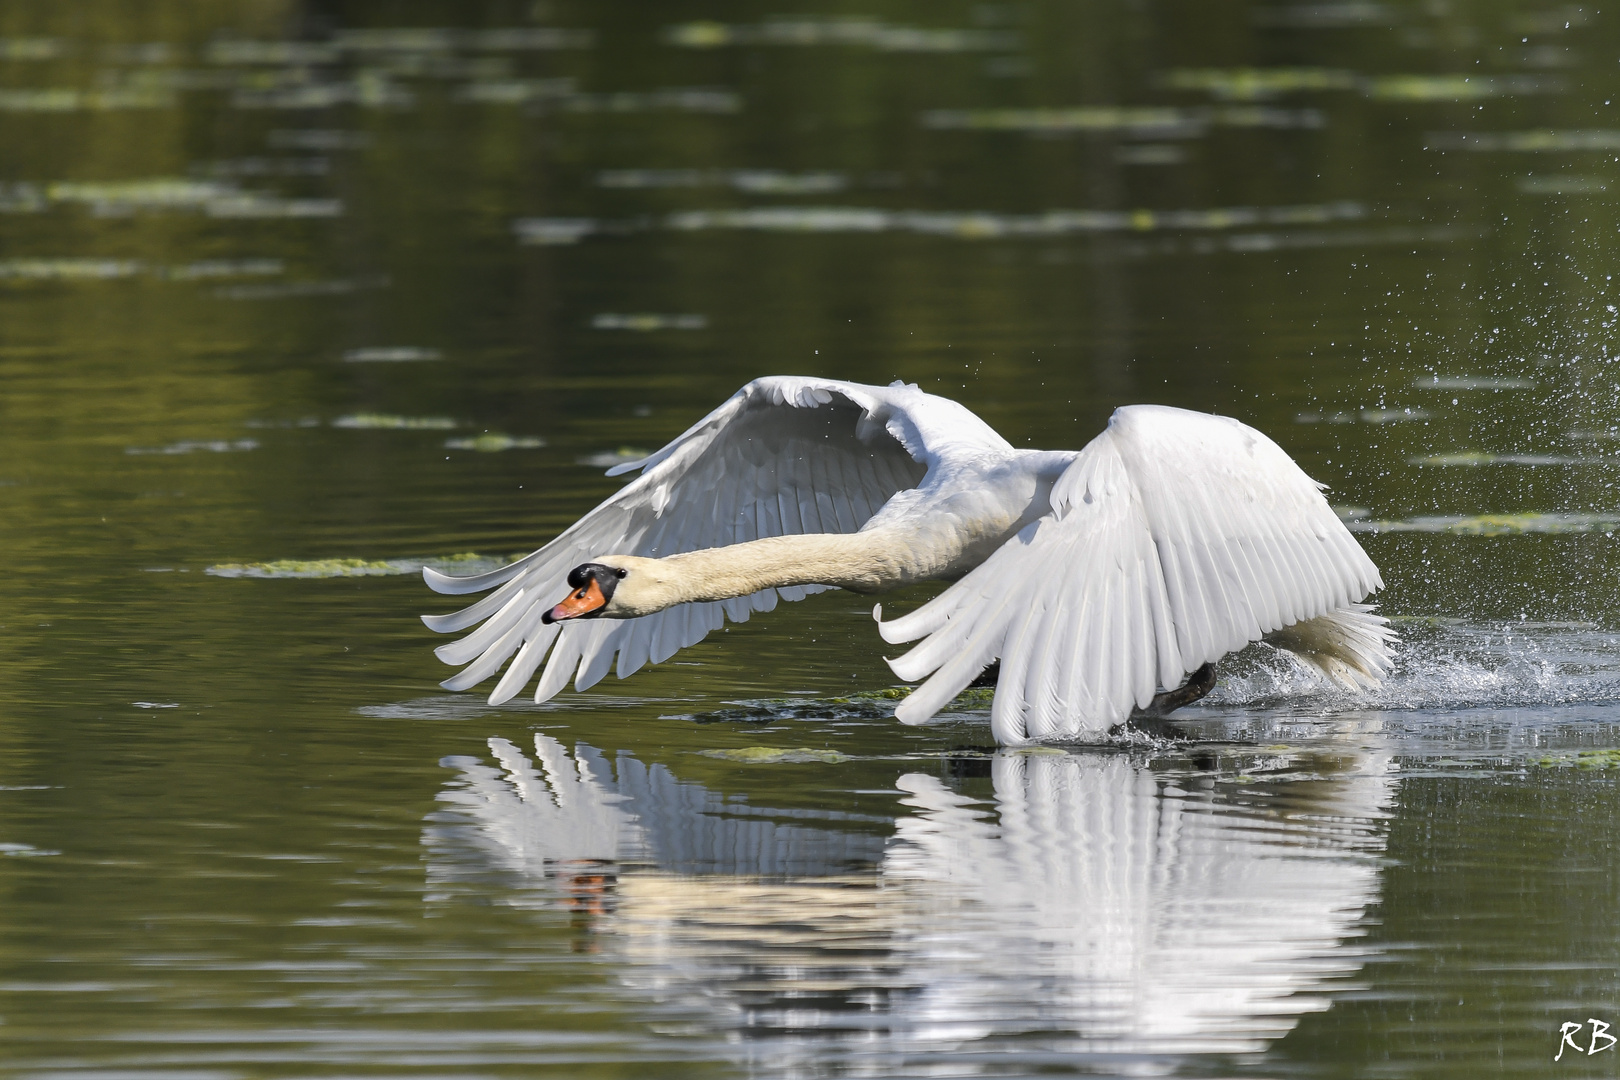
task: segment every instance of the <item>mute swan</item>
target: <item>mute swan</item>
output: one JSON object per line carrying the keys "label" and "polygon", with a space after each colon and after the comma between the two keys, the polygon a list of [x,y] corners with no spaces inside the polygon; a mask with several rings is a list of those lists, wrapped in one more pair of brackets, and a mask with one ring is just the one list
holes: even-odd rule
{"label": "mute swan", "polygon": [[499,570],[466,578],[423,569],[426,584],[442,593],[495,592],[455,614],[422,617],[428,628],[447,633],[484,625],[435,653],[448,664],[469,664],[441,685],[459,691],[481,682],[516,654],[488,700],[498,705],[519,693],[550,651],[534,700],[549,700],[574,676],[578,691],[605,677],[616,654],[619,678],[701,640],[723,624],[830,587],[872,593],[931,578],[955,582],[917,611],[878,626],[886,642],[924,641],[889,665],[903,680],[927,680],[895,709],[902,723],[925,723],[999,658],[991,731],[1005,745],[1098,735],[1205,665],[1266,635],[1332,680],[1347,686],[1375,685],[1388,670],[1392,631],[1361,599],[1383,586],[1379,572],[1302,470],[1268,437],[1233,419],[1149,404],[1119,408],[1101,434],[1079,452],[1016,450],[963,405],[898,382],[885,388],[816,378],[776,376],[756,379],[660,451],[608,471],[642,474],[541,549]]}

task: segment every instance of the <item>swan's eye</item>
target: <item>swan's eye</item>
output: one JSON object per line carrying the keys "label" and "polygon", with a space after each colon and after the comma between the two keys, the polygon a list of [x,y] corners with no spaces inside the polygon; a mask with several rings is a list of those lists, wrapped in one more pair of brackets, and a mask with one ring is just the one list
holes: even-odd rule
{"label": "swan's eye", "polygon": [[616,568],[614,572],[617,578],[624,579],[628,575],[628,570],[621,568]]}

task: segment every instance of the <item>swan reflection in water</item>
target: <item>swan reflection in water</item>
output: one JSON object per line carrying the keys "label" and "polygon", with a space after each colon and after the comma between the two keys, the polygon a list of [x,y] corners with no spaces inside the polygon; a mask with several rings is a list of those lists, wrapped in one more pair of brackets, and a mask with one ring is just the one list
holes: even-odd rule
{"label": "swan reflection in water", "polygon": [[894,819],[827,811],[768,809],[678,779],[666,768],[578,744],[572,757],[553,737],[536,734],[534,761],[506,739],[490,739],[495,766],[469,756],[444,759],[457,773],[426,831],[430,884],[442,896],[476,885],[516,903],[570,907],[590,931],[590,947],[610,953],[628,994],[661,1007],[697,1006],[694,1023],[711,1034],[742,1038],[749,1061],[767,1067],[836,1053],[909,1059],[940,1053],[1126,1056],[1151,1073],[1156,1055],[1257,1053],[1329,1002],[1326,992],[1358,971],[1366,955],[1354,945],[1363,911],[1377,898],[1384,812],[1394,786],[1387,756],[1352,749],[1276,755],[1264,783],[1245,786],[1127,753],[1002,750],[988,760],[993,799],[972,798],[935,776],[909,771],[894,782],[905,812]]}

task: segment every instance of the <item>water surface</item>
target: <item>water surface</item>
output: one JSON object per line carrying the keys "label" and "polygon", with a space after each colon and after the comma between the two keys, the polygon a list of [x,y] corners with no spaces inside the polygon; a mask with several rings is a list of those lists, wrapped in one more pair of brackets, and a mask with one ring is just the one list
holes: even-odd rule
{"label": "water surface", "polygon": [[[1455,1076],[1613,1073],[1615,1053],[1555,1057],[1561,1023],[1618,1020],[1620,624],[1617,386],[1615,20],[1591,7],[1416,4],[824,4],[777,15],[734,3],[265,3],[9,5],[0,14],[0,728],[0,1064],[18,1076]],[[602,469],[663,444],[749,378],[770,372],[912,382],[966,402],[1019,446],[1080,447],[1121,403],[1150,401],[1225,412],[1263,428],[1319,479],[1383,571],[1404,649],[1387,686],[1358,696],[1328,689],[1260,647],[1224,664],[1218,692],[1170,726],[1091,747],[995,751],[983,700],[966,699],[935,728],[901,729],[866,600],[832,591],[732,626],[662,665],[538,707],[440,691],[421,565],[471,571],[533,549],[617,487]]]}

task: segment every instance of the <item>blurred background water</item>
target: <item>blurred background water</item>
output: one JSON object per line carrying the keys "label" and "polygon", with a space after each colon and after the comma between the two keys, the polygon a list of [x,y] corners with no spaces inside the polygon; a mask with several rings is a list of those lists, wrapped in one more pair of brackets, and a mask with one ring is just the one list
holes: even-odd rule
{"label": "blurred background water", "polygon": [[[1620,578],[1615,575],[1620,385],[1615,373],[1620,20],[1594,6],[1519,2],[819,2],[776,11],[737,2],[11,1],[0,7],[0,786],[0,1065],[17,1077],[1062,1075],[1355,1076],[1610,1075],[1615,1054],[1554,1058],[1562,1022],[1618,1021]],[[616,487],[601,469],[664,443],[749,378],[770,372],[915,382],[968,403],[1017,445],[1079,448],[1120,404],[1148,400],[1232,414],[1267,431],[1317,478],[1383,570],[1404,646],[1396,677],[1368,696],[1325,691],[1273,653],[1244,653],[1170,741],[1142,736],[1080,751],[994,752],[982,702],[967,701],[938,728],[900,729],[866,600],[830,592],[733,627],[657,668],[537,707],[440,692],[421,564],[476,568],[536,547]]]}

